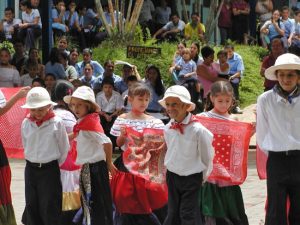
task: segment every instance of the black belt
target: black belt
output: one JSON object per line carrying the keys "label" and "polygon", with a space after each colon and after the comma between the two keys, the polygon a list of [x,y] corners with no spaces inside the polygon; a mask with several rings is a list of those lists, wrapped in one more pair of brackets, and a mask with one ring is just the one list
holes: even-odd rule
{"label": "black belt", "polygon": [[56,165],[58,165],[58,161],[56,160],[51,161],[46,163],[34,163],[27,160],[26,159],[27,164],[32,167],[39,168],[46,168]]}
{"label": "black belt", "polygon": [[278,152],[270,151],[269,153],[270,157],[271,155],[274,156],[300,156],[300,150],[291,150],[287,151],[282,151]]}

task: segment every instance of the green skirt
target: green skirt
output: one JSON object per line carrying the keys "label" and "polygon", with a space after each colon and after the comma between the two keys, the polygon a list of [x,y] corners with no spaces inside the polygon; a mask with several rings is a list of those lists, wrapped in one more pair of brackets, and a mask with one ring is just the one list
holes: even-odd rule
{"label": "green skirt", "polygon": [[205,183],[201,190],[200,204],[202,211],[203,215],[215,218],[223,218],[231,221],[235,224],[248,224],[248,220],[245,212],[243,199],[241,190],[239,186],[237,185],[234,186],[220,187],[215,184],[209,183]]}

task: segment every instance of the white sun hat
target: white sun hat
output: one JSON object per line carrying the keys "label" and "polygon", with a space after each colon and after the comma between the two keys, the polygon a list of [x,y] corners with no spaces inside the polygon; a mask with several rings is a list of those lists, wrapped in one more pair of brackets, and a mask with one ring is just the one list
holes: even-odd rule
{"label": "white sun hat", "polygon": [[275,64],[275,65],[270,67],[265,70],[265,77],[270,80],[277,80],[276,73],[277,70],[300,70],[300,58],[296,55],[290,53],[286,53],[282,55],[281,55],[276,59]]}
{"label": "white sun hat", "polygon": [[35,87],[28,91],[26,98],[26,103],[20,108],[24,108],[31,109],[40,108],[49,105],[53,105],[51,106],[57,105],[56,103],[52,101],[48,92],[45,88],[41,87]]}
{"label": "white sun hat", "polygon": [[189,92],[185,87],[179,85],[176,85],[169,87],[166,91],[164,96],[163,99],[158,102],[165,108],[166,108],[165,100],[169,97],[175,97],[180,99],[180,101],[186,104],[190,105],[190,107],[186,110],[191,111],[192,111],[195,109],[195,105],[192,101],[191,103],[191,96]]}
{"label": "white sun hat", "polygon": [[72,97],[81,99],[87,101],[88,101],[93,104],[96,108],[96,112],[100,112],[101,111],[100,106],[96,103],[95,96],[94,92],[93,91],[90,87],[86,86],[83,86],[79,87],[74,91],[72,95],[68,95],[63,98],[64,102],[66,102],[68,105],[70,102]]}

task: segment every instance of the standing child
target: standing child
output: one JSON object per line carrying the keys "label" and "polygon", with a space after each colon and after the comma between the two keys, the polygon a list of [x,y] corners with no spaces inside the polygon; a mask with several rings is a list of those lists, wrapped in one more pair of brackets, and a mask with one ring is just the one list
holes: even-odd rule
{"label": "standing child", "polygon": [[[270,80],[277,80],[278,82],[273,89],[266,92],[259,96],[257,104],[257,143],[262,150],[268,152],[267,169],[267,198],[268,202],[265,225],[293,225],[300,224],[300,128],[299,124],[300,120],[299,114],[300,110],[300,60],[298,56],[289,53],[285,53],[277,58],[274,66],[269,67],[265,72],[265,77]],[[290,209],[287,217],[286,202],[288,196],[290,200]]]}
{"label": "standing child", "polygon": [[181,86],[175,85],[166,90],[164,98],[158,102],[165,108],[171,119],[171,121],[166,125],[164,133],[165,141],[168,149],[165,158],[164,163],[167,168],[168,202],[168,215],[163,225],[184,225],[189,224],[198,225],[202,225],[201,218],[200,209],[198,201],[200,194],[199,190],[201,189],[202,181],[206,179],[212,170],[213,150],[212,144],[213,136],[211,132],[206,129],[203,125],[196,121],[190,112],[194,110],[195,104],[191,102],[191,97],[187,89]]}
{"label": "standing child", "polygon": [[[152,202],[162,201],[160,200],[158,195],[161,194],[157,192],[157,199],[149,199],[148,193],[156,190],[149,190],[146,186],[147,182],[142,178],[130,173],[123,163],[123,152],[120,157],[114,162],[120,171],[122,178],[118,180],[118,186],[121,193],[119,198],[114,200],[118,209],[118,203],[125,205],[128,208],[127,213],[117,212],[121,221],[121,224],[126,225],[160,225],[159,219],[162,223],[165,217],[163,210],[157,212],[156,210],[157,216],[152,213],[141,213],[142,209],[134,207],[137,205],[143,206],[143,209]],[[141,133],[146,128],[152,128],[163,129],[164,125],[161,120],[155,118],[146,114],[145,111],[149,103],[151,97],[150,95],[150,91],[146,85],[138,83],[129,88],[128,97],[128,102],[131,104],[132,108],[130,112],[120,115],[116,120],[111,130],[111,134],[117,137],[117,144],[123,151],[127,149],[129,140],[126,136],[126,127],[129,127]],[[130,201],[125,202],[124,197],[128,200]],[[158,215],[159,221],[157,218]]]}
{"label": "standing child", "polygon": [[97,225],[102,224],[111,225],[113,224],[112,215],[112,202],[109,181],[109,171],[114,175],[115,168],[112,162],[112,145],[110,140],[104,133],[99,118],[100,106],[96,103],[93,90],[86,86],[81,86],[76,89],[72,95],[65,96],[64,100],[69,106],[78,119],[78,121],[73,130],[77,143],[77,154],[76,165],[82,165],[80,177],[80,189],[84,214],[84,222],[89,225]]}
{"label": "standing child", "polygon": [[[225,182],[221,184],[214,184],[206,181],[202,189],[202,195],[201,206],[202,212],[205,217],[205,224],[224,224],[245,225],[249,225],[248,220],[245,212],[242,194],[240,187],[237,185],[231,185]],[[205,111],[199,115],[201,116],[220,119],[226,120],[235,121],[237,120],[229,113],[233,106],[233,102],[234,94],[233,89],[231,85],[228,81],[217,81],[212,84],[209,95],[207,99],[207,103]]]}
{"label": "standing child", "polygon": [[68,136],[65,128],[61,120],[53,113],[52,108],[56,103],[52,102],[46,89],[41,87],[33,87],[28,93],[26,99],[26,104],[21,107],[28,109],[31,115],[23,120],[21,132],[26,162],[25,171],[25,197],[26,203],[25,212],[26,224],[32,225],[49,224],[60,224],[62,207],[62,188],[60,176],[59,164],[63,163],[67,157],[69,146]]}

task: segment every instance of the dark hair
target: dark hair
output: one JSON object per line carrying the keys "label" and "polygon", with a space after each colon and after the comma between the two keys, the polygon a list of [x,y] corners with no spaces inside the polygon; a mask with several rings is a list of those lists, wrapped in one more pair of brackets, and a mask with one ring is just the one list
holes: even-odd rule
{"label": "dark hair", "polygon": [[59,51],[59,57],[60,57],[67,61],[69,60],[68,54],[64,51]]}
{"label": "dark hair", "polygon": [[209,46],[204,46],[201,50],[201,54],[203,58],[206,58],[214,54],[214,50]]}
{"label": "dark hair", "polygon": [[25,6],[28,8],[32,9],[32,6],[29,0],[22,0],[20,3],[20,5]]}
{"label": "dark hair", "polygon": [[234,51],[234,46],[232,45],[225,45],[224,49],[230,49]]}
{"label": "dark hair", "polygon": [[294,13],[295,15],[296,17],[300,12],[300,10],[298,10]]}
{"label": "dark hair", "polygon": [[3,47],[0,49],[0,53],[4,51],[5,52],[7,52],[10,56],[11,54],[8,48],[4,47]]}
{"label": "dark hair", "polygon": [[[273,42],[278,41],[280,42],[282,47],[284,48],[284,44],[281,38],[277,37],[273,39],[272,39],[270,47],[271,47]],[[299,12],[300,14],[300,11]]]}
{"label": "dark hair", "polygon": [[93,71],[94,69],[94,68],[92,64],[91,63],[87,63],[84,65],[84,69],[88,64],[92,69]]}
{"label": "dark hair", "polygon": [[283,6],[281,10],[282,13],[285,9],[286,10],[290,11],[290,10],[288,6]]}
{"label": "dark hair", "polygon": [[45,83],[43,79],[39,77],[35,78],[32,80],[32,86],[33,84],[33,83],[37,82],[41,84],[42,87],[45,87]]}
{"label": "dark hair", "polygon": [[[217,81],[213,83],[210,89],[210,93],[208,94],[206,103],[205,107],[205,111],[209,111],[210,110],[214,107],[212,102],[211,101],[210,97],[214,97],[218,95],[218,94],[222,94],[231,95],[234,103],[234,93],[233,88],[230,82],[228,81]],[[228,112],[232,111],[231,110],[231,106],[229,110],[228,108]]]}
{"label": "dark hair", "polygon": [[197,64],[199,59],[200,47],[200,43],[198,42],[192,42],[191,45],[195,45],[197,47],[198,51],[198,53],[194,56],[193,61]]}
{"label": "dark hair", "polygon": [[107,60],[104,64],[104,68],[109,64],[113,64],[114,66],[114,62],[111,60]]}
{"label": "dark hair", "polygon": [[88,53],[89,54],[92,56],[93,52],[92,49],[88,48],[84,48],[86,49],[83,49],[82,54]]}
{"label": "dark hair", "polygon": [[11,11],[14,15],[14,9],[11,7],[6,7],[4,11],[6,11],[4,12]]}
{"label": "dark hair", "polygon": [[161,75],[159,68],[153,65],[148,65],[146,70],[147,72],[151,69],[155,70],[157,74],[157,77],[155,81],[155,86],[153,87],[156,94],[159,96],[163,95],[165,91],[165,87],[163,85]]}
{"label": "dark hair", "polygon": [[222,56],[226,56],[227,58],[227,52],[224,50],[220,50],[217,54],[218,57],[222,55]]}
{"label": "dark hair", "polygon": [[178,41],[177,46],[181,44],[185,47],[186,47],[186,42],[183,40],[179,42]]}
{"label": "dark hair", "polygon": [[127,77],[126,82],[126,83],[130,81],[136,81],[137,83],[138,80],[136,76],[135,75],[131,75]]}
{"label": "dark hair", "polygon": [[24,40],[23,40],[19,38],[17,38],[16,40],[15,38],[14,45],[18,43],[21,43],[24,47]]}
{"label": "dark hair", "polygon": [[151,92],[149,88],[144,84],[140,82],[137,82],[137,83],[131,86],[128,90],[128,96],[133,97],[137,96],[141,96],[148,95],[150,98],[151,96]]}
{"label": "dark hair", "polygon": [[47,73],[45,76],[45,80],[46,78],[46,77],[50,76],[55,79],[53,80],[56,80],[57,79],[55,75],[51,73]]}
{"label": "dark hair", "polygon": [[56,0],[55,3],[55,5],[59,4],[60,2],[64,2],[64,0]]}
{"label": "dark hair", "polygon": [[56,102],[61,101],[63,101],[63,98],[68,95],[72,95],[73,91],[74,91],[74,87],[72,83],[68,81],[64,80],[58,80],[51,93],[51,97],[52,101]]}
{"label": "dark hair", "polygon": [[195,12],[194,11],[191,15],[191,17],[194,16],[198,16],[199,18],[199,13]]}
{"label": "dark hair", "polygon": [[51,49],[49,57],[49,61],[52,63],[50,64],[59,63],[59,49],[56,47],[55,47]]}
{"label": "dark hair", "polygon": [[180,18],[178,12],[173,12],[170,16],[171,19],[173,16],[178,16],[176,17]]}
{"label": "dark hair", "polygon": [[114,81],[112,77],[105,77],[102,82],[101,86],[103,87],[105,85],[111,85],[114,89]]}
{"label": "dark hair", "polygon": [[80,54],[80,52],[77,48],[73,48],[70,50],[70,54],[74,52],[78,52],[76,53]]}

